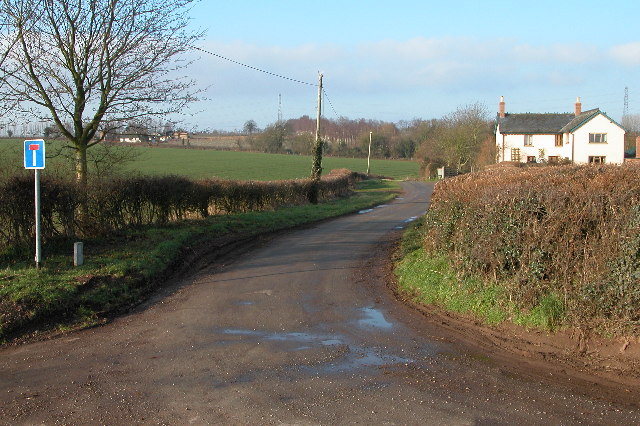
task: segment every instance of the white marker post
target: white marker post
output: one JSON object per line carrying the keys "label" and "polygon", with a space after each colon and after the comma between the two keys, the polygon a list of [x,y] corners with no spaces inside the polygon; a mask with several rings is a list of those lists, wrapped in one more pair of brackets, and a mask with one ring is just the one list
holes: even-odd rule
{"label": "white marker post", "polygon": [[45,168],[45,145],[44,140],[26,140],[24,143],[24,163],[25,169],[34,169],[35,173],[35,186],[34,190],[35,194],[35,230],[36,234],[35,239],[35,258],[36,268],[39,269],[42,261],[41,232],[40,182],[40,170]]}

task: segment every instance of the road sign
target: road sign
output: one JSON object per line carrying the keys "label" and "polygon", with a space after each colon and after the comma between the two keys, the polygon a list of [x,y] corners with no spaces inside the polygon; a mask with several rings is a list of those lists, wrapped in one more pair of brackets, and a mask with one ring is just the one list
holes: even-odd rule
{"label": "road sign", "polygon": [[45,144],[44,140],[24,140],[24,165],[25,169],[45,169]]}

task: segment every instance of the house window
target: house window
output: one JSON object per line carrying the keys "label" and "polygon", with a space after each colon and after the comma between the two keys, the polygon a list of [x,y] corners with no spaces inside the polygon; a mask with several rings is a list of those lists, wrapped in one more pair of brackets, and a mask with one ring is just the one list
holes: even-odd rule
{"label": "house window", "polygon": [[588,159],[588,163],[591,164],[604,164],[606,161],[606,156],[589,156]]}
{"label": "house window", "polygon": [[512,148],[511,151],[511,161],[514,161],[519,162],[521,157],[520,156],[520,149],[518,148]]}
{"label": "house window", "polygon": [[527,163],[536,163],[536,157],[534,156],[527,156]]}
{"label": "house window", "polygon": [[559,156],[549,156],[548,158],[548,162],[551,163],[557,163],[559,160]]}
{"label": "house window", "polygon": [[589,133],[589,143],[607,143],[607,133]]}
{"label": "house window", "polygon": [[532,136],[534,135],[524,135],[524,146],[531,146],[533,145],[532,140]]}
{"label": "house window", "polygon": [[563,144],[563,135],[561,134],[556,134],[555,137],[555,146],[557,147],[561,147]]}

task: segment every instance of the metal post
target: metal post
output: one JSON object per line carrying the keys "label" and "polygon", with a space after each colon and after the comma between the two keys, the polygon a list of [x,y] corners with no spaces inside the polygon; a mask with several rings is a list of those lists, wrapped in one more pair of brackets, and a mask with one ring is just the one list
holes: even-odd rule
{"label": "metal post", "polygon": [[40,191],[40,169],[35,169],[35,228],[36,233],[35,252],[35,258],[36,268],[40,270],[40,266],[42,258],[41,235],[41,222]]}
{"label": "metal post", "polygon": [[370,163],[371,149],[372,137],[372,133],[370,130],[370,134],[368,150],[367,169],[367,175],[369,175],[370,171]]}

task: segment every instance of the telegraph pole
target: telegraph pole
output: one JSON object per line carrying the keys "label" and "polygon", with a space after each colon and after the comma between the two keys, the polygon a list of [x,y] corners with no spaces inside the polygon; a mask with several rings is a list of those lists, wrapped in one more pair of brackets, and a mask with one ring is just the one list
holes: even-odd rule
{"label": "telegraph pole", "polygon": [[372,135],[372,131],[370,131],[370,135],[368,149],[367,168],[367,175],[371,174],[370,173],[370,163],[371,151]]}
{"label": "telegraph pole", "polygon": [[321,119],[322,97],[323,86],[322,83],[323,76],[320,72],[319,76],[318,91],[317,113],[317,117],[315,141],[313,152],[313,159],[311,175],[312,182],[308,197],[309,202],[313,204],[318,204],[318,197],[321,173],[322,173],[322,142],[320,134]]}
{"label": "telegraph pole", "polygon": [[313,153],[314,155],[312,169],[311,178],[317,181],[319,181],[322,171],[322,143],[320,131],[321,131],[321,114],[322,102],[323,80],[323,76],[320,72],[319,77],[318,89],[317,112],[317,118],[315,140],[315,144]]}

